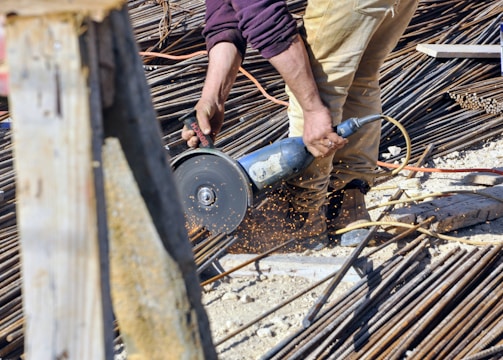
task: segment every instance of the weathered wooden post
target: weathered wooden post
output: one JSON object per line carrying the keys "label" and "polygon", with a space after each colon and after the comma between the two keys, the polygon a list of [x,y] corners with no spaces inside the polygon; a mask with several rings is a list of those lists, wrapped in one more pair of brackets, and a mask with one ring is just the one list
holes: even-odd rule
{"label": "weathered wooden post", "polygon": [[[0,13],[10,14],[7,21],[7,62],[10,75],[9,105],[13,120],[13,137],[17,192],[17,213],[21,241],[26,359],[113,359],[112,335],[113,310],[130,346],[131,358],[140,359],[199,358],[216,359],[207,317],[200,301],[200,287],[179,201],[153,108],[124,1],[110,0],[1,0]],[[148,256],[135,271],[144,272],[121,283],[141,281],[144,289],[160,288],[155,298],[142,294],[112,291],[113,304],[128,302],[128,311],[142,311],[136,324],[134,316],[121,324],[123,308],[111,306],[108,262],[109,236],[125,255],[126,244],[136,251],[135,256]],[[112,185],[114,176],[124,170],[123,164],[117,170],[113,162],[103,172],[102,147],[106,137],[114,137],[121,146],[107,147],[107,159],[123,156],[139,192],[134,201],[144,201],[144,208],[126,202],[121,203],[121,216],[116,216],[118,207],[113,194],[105,194],[104,182]],[[153,233],[142,237],[118,231],[137,212],[143,223]],[[109,265],[119,273],[129,266],[119,261]],[[158,241],[166,252],[141,252],[146,249],[158,248]],[[161,269],[149,268],[152,264],[165,266]],[[158,269],[160,276],[147,276]],[[110,221],[114,229],[108,227],[107,206]],[[161,320],[150,326],[156,315]],[[163,276],[161,271],[169,272],[170,277]],[[165,307],[166,302],[175,306]]]}

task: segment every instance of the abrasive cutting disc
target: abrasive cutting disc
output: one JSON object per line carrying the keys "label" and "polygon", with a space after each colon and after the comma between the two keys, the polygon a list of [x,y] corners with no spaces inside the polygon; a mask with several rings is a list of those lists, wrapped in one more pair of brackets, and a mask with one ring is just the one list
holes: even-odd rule
{"label": "abrasive cutting disc", "polygon": [[209,153],[203,153],[188,157],[182,161],[174,169],[174,176],[179,188],[182,202],[189,226],[201,226],[214,233],[229,233],[237,228],[245,216],[249,203],[249,182],[243,170],[232,159],[222,156]]}

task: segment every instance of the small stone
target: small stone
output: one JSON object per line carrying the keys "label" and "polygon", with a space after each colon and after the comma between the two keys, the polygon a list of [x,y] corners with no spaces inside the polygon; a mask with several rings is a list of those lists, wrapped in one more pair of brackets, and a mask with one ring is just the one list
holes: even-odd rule
{"label": "small stone", "polygon": [[269,337],[273,337],[274,335],[273,331],[269,328],[259,328],[256,333],[258,337],[263,338]]}
{"label": "small stone", "polygon": [[272,319],[271,318],[271,322],[275,325],[273,326],[283,332],[287,330],[292,326],[291,324],[285,316],[281,317],[280,318],[279,316]]}
{"label": "small stone", "polygon": [[394,156],[395,156],[399,155],[402,149],[400,148],[402,147],[393,146],[391,146],[387,148],[390,154]]}
{"label": "small stone", "polygon": [[[264,281],[268,279],[268,276],[264,274],[260,274],[258,277],[258,278],[260,281]],[[276,281],[274,278],[272,280],[273,282]]]}
{"label": "small stone", "polygon": [[274,324],[278,324],[283,322],[286,318],[286,316],[276,316],[272,318],[271,317],[271,322]]}
{"label": "small stone", "polygon": [[237,321],[233,320],[227,320],[225,324],[226,329],[231,330],[239,327],[240,325],[241,324]]}
{"label": "small stone", "polygon": [[250,303],[254,301],[254,300],[251,296],[247,295],[245,295],[241,297],[240,302],[245,303]]}
{"label": "small stone", "polygon": [[222,300],[239,300],[239,296],[236,293],[232,292],[227,292],[222,296]]}

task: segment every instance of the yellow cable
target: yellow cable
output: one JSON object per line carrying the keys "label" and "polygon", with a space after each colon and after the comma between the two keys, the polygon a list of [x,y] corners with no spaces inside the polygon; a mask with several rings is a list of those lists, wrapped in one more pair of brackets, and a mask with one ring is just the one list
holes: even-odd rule
{"label": "yellow cable", "polygon": [[[384,177],[395,176],[407,166],[410,160],[411,156],[411,141],[409,136],[404,126],[392,117],[386,115],[382,115],[383,118],[388,121],[395,125],[401,132],[405,140],[406,146],[406,155],[404,161],[397,168],[390,172],[368,173],[363,173],[365,177],[373,177],[375,178],[380,177]],[[362,172],[353,171],[344,169],[345,170],[340,170],[341,173],[353,175],[361,177],[362,176]]]}
{"label": "yellow cable", "polygon": [[393,124],[398,127],[404,137],[406,144],[406,154],[405,159],[399,167],[391,172],[392,175],[395,175],[402,171],[405,166],[407,166],[408,162],[410,161],[411,153],[411,141],[409,136],[404,126],[396,120],[388,116],[384,115],[383,116],[385,119]]}
{"label": "yellow cable", "polygon": [[[459,238],[440,234],[430,230],[422,228],[417,228],[417,231],[430,236],[435,237],[442,240],[450,241],[454,241],[464,243],[470,245],[502,245],[503,241],[476,241],[463,238]],[[385,225],[397,227],[402,227],[411,229],[415,227],[416,225],[390,221],[378,221],[373,222],[369,222],[356,224],[353,226],[337,230],[334,234],[340,235],[347,232],[357,229],[373,226],[380,226]]]}

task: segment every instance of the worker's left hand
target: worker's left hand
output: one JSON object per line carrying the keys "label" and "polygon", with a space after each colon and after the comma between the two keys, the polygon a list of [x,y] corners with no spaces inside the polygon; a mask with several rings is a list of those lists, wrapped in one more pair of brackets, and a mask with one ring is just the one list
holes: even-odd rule
{"label": "worker's left hand", "polygon": [[[216,136],[220,131],[222,127],[224,116],[224,108],[220,107],[216,102],[202,97],[195,106],[197,120],[200,129],[205,135],[209,135],[214,142]],[[189,147],[194,148],[198,147],[200,142],[194,131],[185,126],[184,126],[181,133],[182,139],[184,139]]]}
{"label": "worker's left hand", "polygon": [[303,141],[306,147],[311,154],[316,157],[326,156],[343,147],[348,141],[337,134],[332,125],[330,113],[326,107],[315,111],[304,111],[304,124]]}

